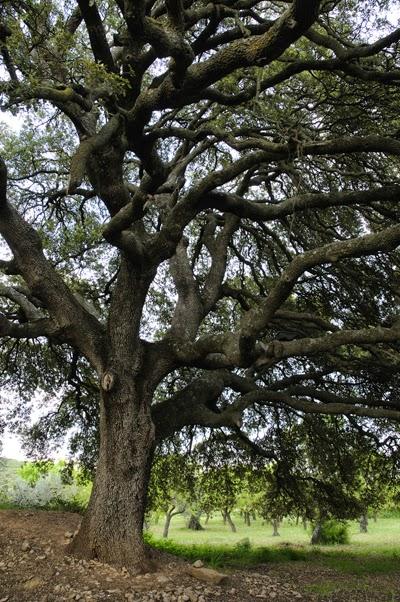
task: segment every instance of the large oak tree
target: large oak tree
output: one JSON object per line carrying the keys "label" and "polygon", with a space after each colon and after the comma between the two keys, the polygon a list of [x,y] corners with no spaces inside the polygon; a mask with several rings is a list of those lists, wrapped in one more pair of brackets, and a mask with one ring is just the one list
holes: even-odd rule
{"label": "large oak tree", "polygon": [[215,3],[199,0],[3,1],[0,9],[1,107],[27,120],[19,135],[3,130],[0,169],[0,233],[8,248],[0,262],[0,330],[4,384],[27,380],[30,387],[50,379],[63,389],[73,388],[100,435],[96,479],[89,507],[71,551],[142,571],[150,567],[141,535],[149,474],[155,444],[185,428],[195,426],[230,429],[251,446],[241,423],[285,409],[296,414],[343,414],[356,421],[364,417],[397,421],[400,417],[397,375],[400,326],[397,320],[400,225],[399,131],[400,31],[384,19],[389,1],[222,0]]}

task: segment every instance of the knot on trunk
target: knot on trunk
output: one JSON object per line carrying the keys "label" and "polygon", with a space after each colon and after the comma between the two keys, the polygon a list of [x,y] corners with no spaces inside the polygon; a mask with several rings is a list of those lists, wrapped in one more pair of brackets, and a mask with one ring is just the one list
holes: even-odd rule
{"label": "knot on trunk", "polygon": [[113,372],[109,371],[105,371],[102,376],[101,379],[101,386],[104,391],[109,392],[114,388],[116,382],[116,378]]}

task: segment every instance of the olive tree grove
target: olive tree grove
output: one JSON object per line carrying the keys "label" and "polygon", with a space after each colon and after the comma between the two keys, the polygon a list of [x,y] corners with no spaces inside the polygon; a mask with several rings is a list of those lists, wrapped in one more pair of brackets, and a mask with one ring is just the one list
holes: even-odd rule
{"label": "olive tree grove", "polygon": [[[377,428],[395,434],[400,412],[398,389],[399,277],[400,122],[399,118],[400,32],[393,23],[398,3],[381,0],[222,0],[213,3],[202,0],[3,0],[0,9],[0,100],[2,110],[24,122],[19,132],[1,127],[0,226],[1,239],[0,320],[2,387],[19,393],[19,414],[35,388],[61,394],[60,412],[71,427],[80,422],[99,439],[95,482],[88,510],[71,547],[71,552],[147,572],[150,564],[142,536],[149,472],[156,445],[180,431],[197,427],[221,429],[246,445],[258,445],[255,432],[264,433],[269,420],[300,420],[310,414],[343,415],[358,430]],[[262,449],[273,455],[273,439]]]}

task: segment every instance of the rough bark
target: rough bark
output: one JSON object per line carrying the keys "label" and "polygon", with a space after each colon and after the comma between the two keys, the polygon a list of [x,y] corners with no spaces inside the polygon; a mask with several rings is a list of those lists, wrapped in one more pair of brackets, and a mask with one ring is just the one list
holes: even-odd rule
{"label": "rough bark", "polygon": [[96,559],[119,566],[124,566],[133,572],[146,572],[153,568],[146,551],[142,535],[147,494],[147,489],[153,451],[154,429],[146,402],[134,398],[131,385],[127,391],[125,387],[120,387],[117,393],[103,393],[102,400],[100,452],[94,486],[89,505],[79,531],[70,546],[70,552],[81,557]]}

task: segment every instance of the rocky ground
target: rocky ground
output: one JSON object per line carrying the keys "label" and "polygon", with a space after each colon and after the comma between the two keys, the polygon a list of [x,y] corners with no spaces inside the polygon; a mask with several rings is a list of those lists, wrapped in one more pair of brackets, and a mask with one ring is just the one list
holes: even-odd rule
{"label": "rocky ground", "polygon": [[[32,512],[4,510],[0,512],[0,602],[60,602],[74,600],[85,602],[106,600],[116,602],[247,602],[258,600],[285,602],[300,600],[333,602],[374,601],[400,602],[400,573],[395,578],[381,577],[376,587],[364,580],[355,582],[349,587],[349,578],[333,574],[332,570],[303,563],[288,563],[284,565],[261,566],[251,570],[228,572],[222,582],[217,583],[221,577],[202,567],[198,568],[166,556],[159,559],[159,569],[157,573],[133,577],[125,570],[118,570],[95,561],[84,561],[65,555],[65,548],[69,535],[77,528],[79,516],[67,513],[51,512]],[[324,592],[323,583],[333,583],[335,591]]]}

